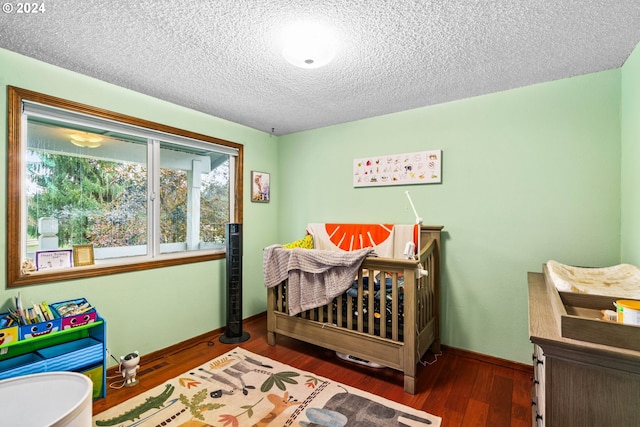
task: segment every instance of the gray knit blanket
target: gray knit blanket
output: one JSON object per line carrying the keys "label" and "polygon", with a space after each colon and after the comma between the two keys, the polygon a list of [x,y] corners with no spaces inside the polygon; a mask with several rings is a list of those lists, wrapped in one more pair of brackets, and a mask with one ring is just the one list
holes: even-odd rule
{"label": "gray knit blanket", "polygon": [[372,247],[349,252],[296,248],[287,250],[280,245],[273,245],[264,249],[263,256],[263,273],[266,287],[271,288],[288,278],[287,293],[287,306],[289,315],[294,315],[306,310],[322,306],[348,290],[353,282],[364,259],[368,256],[375,255]]}

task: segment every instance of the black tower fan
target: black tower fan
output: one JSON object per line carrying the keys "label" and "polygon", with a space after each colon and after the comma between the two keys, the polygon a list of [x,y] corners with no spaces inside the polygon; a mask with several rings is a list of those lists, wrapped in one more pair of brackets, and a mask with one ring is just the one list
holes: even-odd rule
{"label": "black tower fan", "polygon": [[243,342],[249,339],[249,334],[242,331],[242,224],[236,223],[228,223],[226,226],[226,252],[227,286],[227,320],[225,333],[220,337],[220,341],[226,344],[230,344]]}

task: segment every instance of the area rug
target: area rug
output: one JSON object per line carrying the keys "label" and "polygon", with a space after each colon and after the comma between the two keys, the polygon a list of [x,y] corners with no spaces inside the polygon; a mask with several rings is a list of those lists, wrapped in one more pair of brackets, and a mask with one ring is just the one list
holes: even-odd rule
{"label": "area rug", "polygon": [[420,426],[439,427],[442,418],[379,397],[367,392],[342,384],[258,355],[238,347],[228,353],[210,361],[173,379],[93,417],[93,425],[125,427],[144,426],[191,427],[202,426],[229,427],[250,426],[322,426],[331,427],[354,426]]}

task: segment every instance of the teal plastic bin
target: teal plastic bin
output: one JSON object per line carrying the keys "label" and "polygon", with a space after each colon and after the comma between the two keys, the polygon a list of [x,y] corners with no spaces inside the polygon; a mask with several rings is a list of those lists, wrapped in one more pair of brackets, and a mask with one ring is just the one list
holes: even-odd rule
{"label": "teal plastic bin", "polygon": [[22,355],[0,361],[0,380],[32,373],[45,370],[45,362],[42,357],[35,353],[30,353]]}
{"label": "teal plastic bin", "polygon": [[102,342],[89,337],[38,350],[37,353],[43,358],[46,365],[46,371],[65,371],[76,370],[98,363],[102,363],[104,358]]}

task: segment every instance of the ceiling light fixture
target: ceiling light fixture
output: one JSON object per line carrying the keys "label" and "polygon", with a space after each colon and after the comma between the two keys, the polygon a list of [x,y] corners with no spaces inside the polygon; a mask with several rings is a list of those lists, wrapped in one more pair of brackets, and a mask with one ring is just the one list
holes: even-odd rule
{"label": "ceiling light fixture", "polygon": [[70,135],[70,142],[75,145],[79,147],[86,148],[96,148],[100,146],[103,138],[97,135],[86,132],[81,133],[75,133]]}
{"label": "ceiling light fixture", "polygon": [[283,32],[284,40],[282,54],[287,61],[296,67],[312,69],[321,67],[329,63],[334,58],[336,51],[336,43],[335,38],[329,29],[319,24],[307,23],[299,23],[290,27]]}

